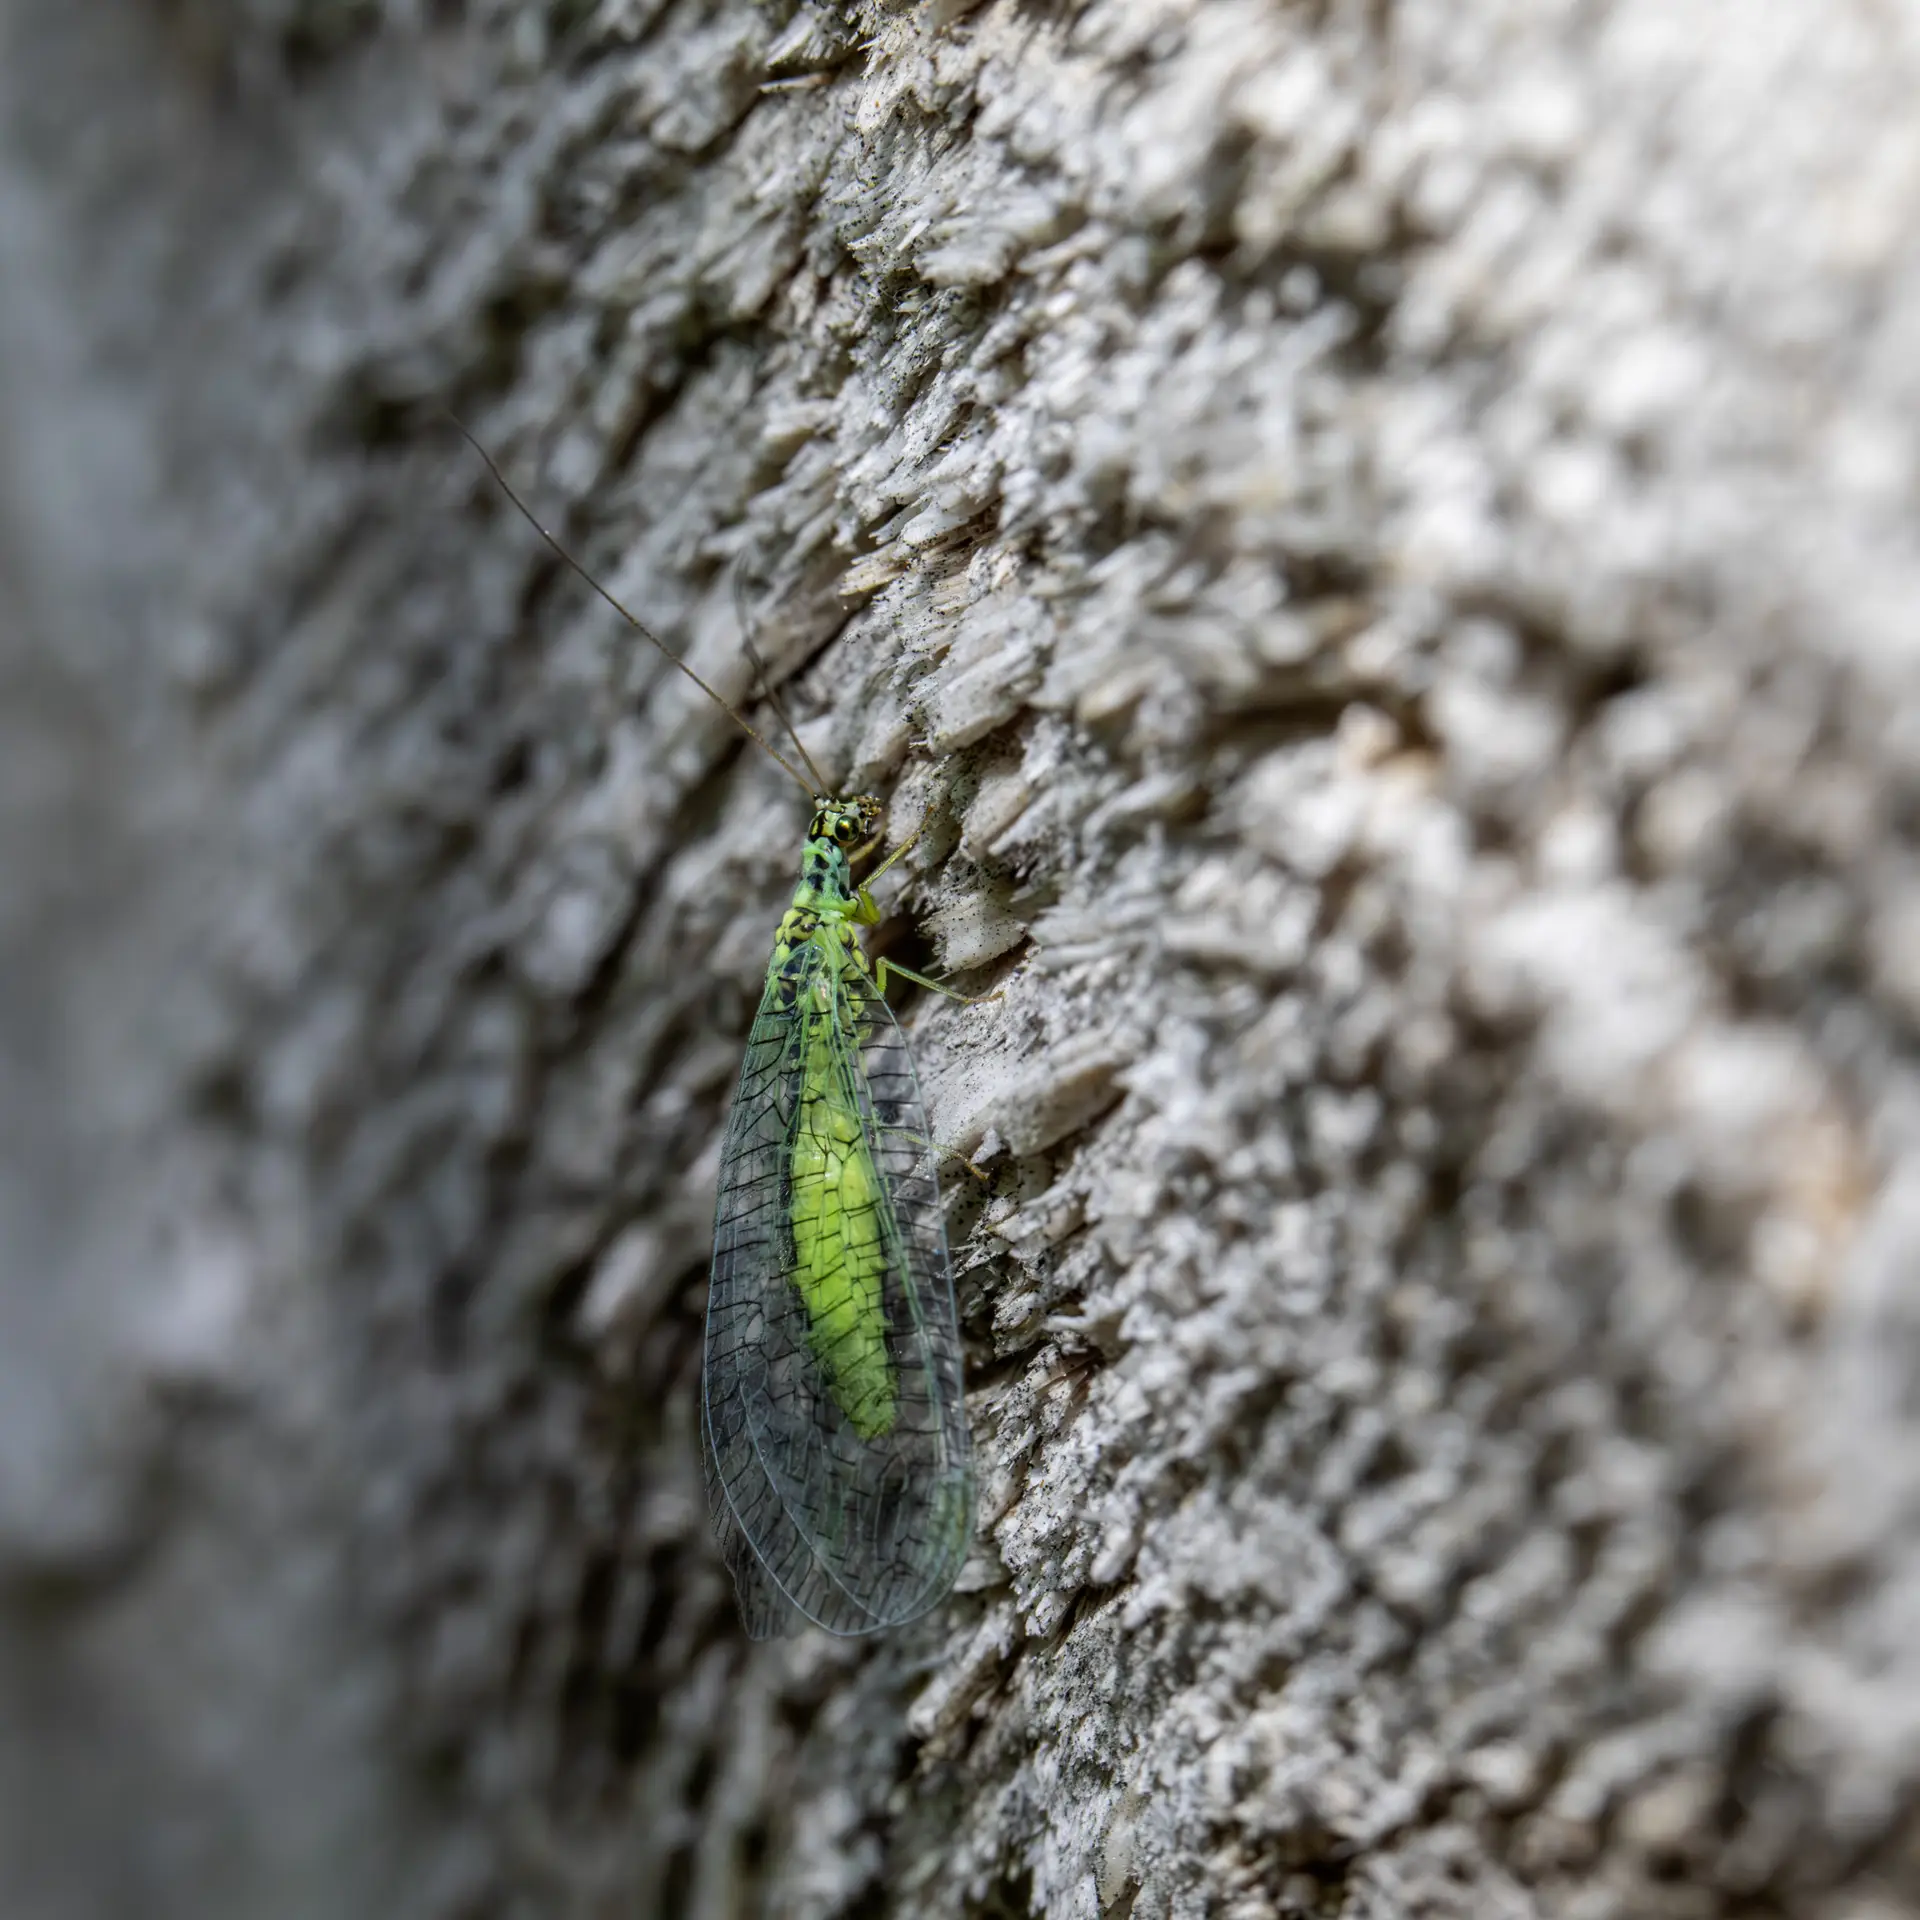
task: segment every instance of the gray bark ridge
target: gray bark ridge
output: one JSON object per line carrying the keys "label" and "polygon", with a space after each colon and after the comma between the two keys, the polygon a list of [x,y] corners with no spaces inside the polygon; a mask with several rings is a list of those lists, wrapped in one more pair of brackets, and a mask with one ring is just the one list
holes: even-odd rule
{"label": "gray bark ridge", "polygon": [[[224,0],[165,10],[12,0],[0,14],[0,849],[0,1262],[0,1862],[8,1914],[822,1916],[1887,1917],[1920,1911],[1916,1299],[1920,743],[1915,42],[1866,0],[1610,0],[1584,7],[1160,0],[1053,6],[389,5]],[[696,1445],[700,1305],[720,1122],[805,821],[784,778],[552,558],[440,420],[455,409],[586,565],[731,697],[752,705],[730,574],[812,753],[919,843],[879,941],[1005,999],[901,1004],[938,1135],[993,1172],[948,1188],[982,1497],[975,1551],[947,1608],[888,1642],[744,1644],[705,1524]]]}

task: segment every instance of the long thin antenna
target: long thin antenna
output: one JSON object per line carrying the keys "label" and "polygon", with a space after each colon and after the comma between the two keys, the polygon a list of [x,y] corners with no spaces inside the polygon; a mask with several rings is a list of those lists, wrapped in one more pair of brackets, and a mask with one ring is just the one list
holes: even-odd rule
{"label": "long thin antenna", "polygon": [[[558,557],[604,601],[722,709],[746,735],[762,748],[812,799],[828,791],[816,774],[813,784],[764,738],[735,708],[594,577],[538,519],[508,481],[496,461],[479,439],[450,411],[445,415],[483,461],[493,478],[515,507]],[[749,645],[749,656],[759,665]]]}
{"label": "long thin antenna", "polygon": [[772,707],[804,764],[816,783],[814,792],[825,795],[830,789],[813,761],[775,690],[769,673],[752,640],[752,624],[749,618],[742,586],[740,561],[737,556],[729,571],[730,585],[743,648],[756,673],[760,692]]}

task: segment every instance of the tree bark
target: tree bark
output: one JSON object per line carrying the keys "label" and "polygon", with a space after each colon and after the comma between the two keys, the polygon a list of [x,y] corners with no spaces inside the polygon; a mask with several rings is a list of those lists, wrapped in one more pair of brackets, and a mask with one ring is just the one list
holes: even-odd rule
{"label": "tree bark", "polygon": [[[1920,1290],[1920,653],[1920,48],[1906,14],[1861,0],[1703,0],[827,4],[4,0],[0,47],[0,1897],[12,1917],[722,1916],[1777,1916],[1870,1920],[1920,1912]],[[919,841],[876,944],[1004,999],[901,1002],[939,1135],[991,1176],[947,1182],[982,1493],[974,1556],[945,1608],[882,1642],[745,1643],[706,1526],[696,1445],[700,1320],[719,1127],[806,817],[786,778],[541,545],[446,424],[460,415],[584,564],[758,720],[730,579],[812,755]]]}

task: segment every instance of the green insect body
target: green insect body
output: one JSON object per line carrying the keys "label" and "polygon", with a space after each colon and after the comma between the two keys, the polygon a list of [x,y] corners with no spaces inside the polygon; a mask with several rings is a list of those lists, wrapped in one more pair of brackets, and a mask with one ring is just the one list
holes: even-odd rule
{"label": "green insect body", "polygon": [[[890,1252],[888,1197],[869,1148],[856,1094],[843,1075],[834,1020],[834,985],[852,968],[865,972],[865,958],[849,927],[877,919],[868,890],[850,891],[835,831],[840,815],[823,811],[809,840],[800,888],[778,934],[768,980],[778,979],[798,946],[811,942],[823,957],[813,982],[789,1177],[795,1283],[808,1311],[809,1345],[834,1399],[862,1439],[873,1439],[892,1427],[895,1399],[892,1364],[887,1353],[882,1298]],[[859,812],[850,815],[855,832],[869,831],[869,821]]]}
{"label": "green insect body", "polygon": [[750,1632],[761,1638],[805,1619],[842,1634],[872,1632],[907,1621],[940,1601],[957,1575],[970,1534],[971,1482],[957,1321],[925,1119],[905,1042],[881,993],[890,965],[870,965],[855,930],[879,919],[870,891],[852,881],[851,856],[875,838],[878,801],[818,799],[792,904],[781,924],[723,1143],[706,1339],[702,1421],[710,1506]]}
{"label": "green insect body", "polygon": [[873,1439],[891,1428],[895,1407],[893,1368],[886,1350],[881,1291],[888,1262],[884,1191],[866,1144],[857,1109],[835,1082],[833,1053],[824,1024],[816,1028],[805,1066],[805,1083],[791,1167],[791,1220],[795,1253],[795,1282],[808,1308],[810,1348],[825,1374],[831,1394],[862,1439]]}

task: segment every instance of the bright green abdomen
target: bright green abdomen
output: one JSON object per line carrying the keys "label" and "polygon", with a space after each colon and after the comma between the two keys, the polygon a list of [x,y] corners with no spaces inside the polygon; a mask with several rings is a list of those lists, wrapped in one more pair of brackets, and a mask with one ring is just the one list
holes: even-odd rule
{"label": "bright green abdomen", "polygon": [[887,1350],[882,1296],[886,1264],[884,1221],[886,1199],[857,1113],[847,1105],[835,1078],[823,1034],[809,1061],[792,1159],[790,1216],[795,1250],[794,1280],[808,1312],[810,1349],[824,1373],[834,1399],[860,1438],[871,1439],[890,1430],[895,1418],[895,1376]]}

